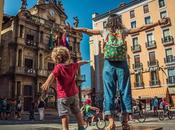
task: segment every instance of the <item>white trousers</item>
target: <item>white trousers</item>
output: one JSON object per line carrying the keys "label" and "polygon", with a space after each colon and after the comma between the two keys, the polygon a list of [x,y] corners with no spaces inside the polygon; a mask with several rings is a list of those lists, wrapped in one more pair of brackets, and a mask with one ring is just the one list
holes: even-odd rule
{"label": "white trousers", "polygon": [[44,108],[38,108],[40,120],[44,120]]}

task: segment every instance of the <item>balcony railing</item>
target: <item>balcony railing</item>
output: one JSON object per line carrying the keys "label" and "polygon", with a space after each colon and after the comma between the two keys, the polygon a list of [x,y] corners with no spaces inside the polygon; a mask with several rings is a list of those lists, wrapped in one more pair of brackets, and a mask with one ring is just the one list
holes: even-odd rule
{"label": "balcony railing", "polygon": [[175,83],[175,76],[170,76],[172,77],[168,77],[167,82],[167,84],[174,85]]}
{"label": "balcony railing", "polygon": [[37,43],[31,40],[26,39],[25,43],[27,46],[36,47],[37,47]]}
{"label": "balcony railing", "polygon": [[146,48],[149,49],[157,48],[156,47],[156,41],[154,39],[153,41],[149,41],[144,44],[146,44]]}
{"label": "balcony railing", "polygon": [[133,53],[140,52],[141,51],[141,47],[138,43],[138,45],[135,45],[131,47],[131,49]]}
{"label": "balcony railing", "polygon": [[47,77],[51,72],[47,70],[42,69],[38,69],[37,73],[40,77],[41,76]]}
{"label": "balcony railing", "polygon": [[143,64],[141,63],[135,63],[134,65],[133,63],[133,68],[134,70],[143,69]]}
{"label": "balcony railing", "polygon": [[162,42],[164,46],[169,45],[173,45],[174,44],[174,40],[173,36],[167,36],[163,38],[162,37]]}
{"label": "balcony railing", "polygon": [[152,61],[148,61],[148,67],[154,67],[159,66],[159,64],[158,60],[154,60]]}
{"label": "balcony railing", "polygon": [[135,82],[134,85],[136,88],[143,88],[144,87],[144,83],[142,82]]}
{"label": "balcony railing", "polygon": [[172,56],[166,56],[168,57],[164,58],[165,64],[174,64],[175,62],[175,56],[171,55]]}
{"label": "balcony railing", "polygon": [[20,67],[16,67],[15,69],[15,73],[22,74],[36,75],[36,70],[32,68]]}
{"label": "balcony railing", "polygon": [[155,86],[160,85],[160,80],[154,80],[150,81],[150,86]]}

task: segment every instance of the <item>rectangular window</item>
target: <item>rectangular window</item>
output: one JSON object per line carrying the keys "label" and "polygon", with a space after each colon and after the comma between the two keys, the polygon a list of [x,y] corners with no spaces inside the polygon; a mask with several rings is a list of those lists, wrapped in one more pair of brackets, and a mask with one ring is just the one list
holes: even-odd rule
{"label": "rectangular window", "polygon": [[31,59],[27,59],[26,57],[25,62],[25,68],[28,69],[32,69],[33,67],[33,60]]}
{"label": "rectangular window", "polygon": [[161,19],[165,17],[167,17],[167,11],[163,11],[161,12],[160,13],[160,17]]}
{"label": "rectangular window", "polygon": [[21,95],[21,82],[19,81],[17,81],[17,97]]}
{"label": "rectangular window", "polygon": [[32,41],[34,40],[34,36],[32,35],[27,34],[26,39]]}
{"label": "rectangular window", "polygon": [[23,35],[24,31],[24,26],[22,25],[20,25],[20,38],[22,38],[24,34]]}
{"label": "rectangular window", "polygon": [[136,28],[136,21],[132,21],[131,24],[131,28]]}
{"label": "rectangular window", "polygon": [[132,39],[133,43],[133,47],[136,47],[138,44],[138,37],[136,37]]}
{"label": "rectangular window", "polygon": [[165,1],[163,0],[159,0],[159,8],[161,8],[165,6]]}
{"label": "rectangular window", "polygon": [[165,49],[166,58],[167,57],[173,56],[173,53],[172,48],[167,48],[169,49]]}
{"label": "rectangular window", "polygon": [[171,84],[175,84],[175,67],[171,67],[173,68],[168,68],[168,83]]}
{"label": "rectangular window", "polygon": [[170,30],[169,29],[165,29],[164,31],[163,29],[163,37],[165,38],[170,36]]}
{"label": "rectangular window", "polygon": [[33,45],[34,43],[34,36],[29,34],[27,34],[26,37],[26,44],[29,45]]}
{"label": "rectangular window", "polygon": [[149,12],[149,8],[148,5],[144,5],[143,8],[144,13],[148,13]]}
{"label": "rectangular window", "polygon": [[156,71],[152,71],[150,72],[151,74],[151,80],[153,84],[156,84],[157,80],[158,80],[157,73]]}
{"label": "rectangular window", "polygon": [[18,51],[18,67],[21,67],[22,65],[22,50],[20,48]]}
{"label": "rectangular window", "polygon": [[135,74],[136,87],[142,87],[142,77],[141,73],[139,73]]}
{"label": "rectangular window", "polygon": [[147,33],[147,42],[150,43],[153,41],[153,33],[149,33],[148,35]]}
{"label": "rectangular window", "polygon": [[149,16],[145,17],[145,24],[151,24],[151,18],[152,17]]}
{"label": "rectangular window", "polygon": [[155,62],[156,58],[155,56],[155,52],[149,52],[149,58],[150,62]]}
{"label": "rectangular window", "polygon": [[135,13],[133,9],[131,12],[130,10],[130,18],[134,18],[135,17]]}
{"label": "rectangular window", "polygon": [[135,55],[134,58],[134,60],[135,64],[140,63],[140,56],[139,55]]}
{"label": "rectangular window", "polygon": [[175,68],[173,66],[172,68],[168,68],[168,77],[174,77],[175,75]]}

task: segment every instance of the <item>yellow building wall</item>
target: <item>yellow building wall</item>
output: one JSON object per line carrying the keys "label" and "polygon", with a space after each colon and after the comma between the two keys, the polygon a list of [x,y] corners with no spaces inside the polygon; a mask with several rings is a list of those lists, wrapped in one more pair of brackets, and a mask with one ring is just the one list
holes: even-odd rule
{"label": "yellow building wall", "polygon": [[[149,61],[149,52],[154,51],[155,51],[156,58],[159,62],[159,66],[163,66],[164,67],[166,66],[164,62],[165,54],[165,48],[173,48],[173,50],[175,50],[175,46],[169,46],[165,47],[162,43],[161,39],[162,37],[162,28],[159,26],[155,27],[154,28],[154,29],[147,32],[153,32],[154,38],[154,39],[156,42],[157,48],[155,49],[147,50],[146,45],[145,47],[146,37],[146,31],[141,32],[137,35],[139,43],[141,46],[141,52],[137,53],[133,53],[131,50],[132,42],[132,36],[128,36],[126,39],[128,42],[128,53],[131,57],[131,64],[135,63],[134,62],[134,55],[138,55],[139,53],[140,57],[141,63],[143,63],[143,71],[149,68],[148,67],[147,61]],[[175,10],[175,9],[173,6],[175,3],[175,1],[173,0],[167,0],[165,1],[166,5],[166,7],[162,9],[159,9],[158,1],[157,0],[153,0],[149,3],[148,4],[149,8],[149,12],[148,14],[144,14],[143,11],[143,5],[134,9],[135,11],[135,18],[137,25],[137,27],[140,27],[144,25],[144,17],[147,16],[151,16],[151,20],[153,23],[158,21],[160,18],[160,11],[162,10],[166,10],[167,12],[168,17],[170,17],[172,25],[167,28],[169,28],[172,35],[173,36],[175,36],[175,26],[174,21],[175,23],[175,18],[173,13]],[[126,27],[130,28],[131,24],[130,26],[132,20],[130,20],[130,14],[131,13],[127,12],[123,14],[122,13],[123,22]],[[143,81],[145,85],[145,88],[150,87],[149,85],[150,77],[150,72],[146,72],[144,73],[143,74]],[[159,73],[159,77],[161,84],[161,85],[166,86],[166,77],[164,73],[160,70]],[[135,89],[134,83],[135,81],[135,76],[131,74],[132,88]],[[129,20],[124,20],[124,19],[128,19]],[[131,71],[133,71],[132,69],[131,67]]]}
{"label": "yellow building wall", "polygon": [[[134,85],[135,80],[135,76],[134,71],[132,67],[132,64],[134,64],[134,55],[140,55],[140,60],[142,64],[143,62],[143,76],[144,88],[150,88],[149,81],[150,83],[150,71],[148,71],[149,67],[148,66],[149,56],[149,52],[154,51],[155,51],[155,54],[156,58],[159,62],[159,67],[163,67],[165,72],[167,73],[166,66],[164,62],[165,54],[165,48],[172,48],[173,49],[174,57],[175,55],[175,45],[166,46],[166,47],[163,44],[161,38],[163,37],[162,28],[163,27],[157,26],[150,30],[145,31],[141,32],[133,37],[137,36],[138,38],[139,43],[141,46],[141,52],[135,53],[134,54],[131,50],[132,42],[132,37],[134,36],[129,35],[126,39],[128,48],[128,52],[127,52],[130,57],[130,67],[131,77],[132,89],[137,89]],[[165,2],[166,6],[160,9],[159,6],[158,0],[147,0],[147,4],[141,4],[140,6],[134,5],[132,6],[136,8],[128,7],[132,9],[123,9],[127,11],[121,11],[121,12],[123,24],[124,24],[126,28],[130,29],[131,27],[131,23],[132,19],[130,17],[130,11],[133,10],[135,11],[135,18],[137,27],[141,27],[141,26],[145,25],[144,17],[149,16],[150,16],[153,23],[158,21],[159,19],[160,21],[160,11],[166,10],[167,12],[168,17],[170,17],[171,21],[171,26],[168,26],[173,37],[175,36],[175,19],[174,14],[175,10],[174,6],[175,4],[175,0],[165,0]],[[156,42],[157,47],[154,49],[147,50],[145,43],[147,40],[146,36],[147,32],[153,32],[154,39]],[[160,86],[158,87],[167,87],[167,83],[166,80],[167,78],[163,71],[159,70],[158,73],[159,74]],[[103,30],[103,23],[106,19],[105,17],[104,20],[95,21],[93,29],[98,29]],[[94,45],[90,45],[90,57],[93,62],[91,63],[93,67],[95,66],[94,59],[93,61],[94,55]],[[145,5],[148,4],[149,8],[149,13],[145,14],[144,15],[143,9],[143,5]],[[91,41],[95,40],[97,37],[91,36]],[[103,40],[99,38],[98,40]]]}

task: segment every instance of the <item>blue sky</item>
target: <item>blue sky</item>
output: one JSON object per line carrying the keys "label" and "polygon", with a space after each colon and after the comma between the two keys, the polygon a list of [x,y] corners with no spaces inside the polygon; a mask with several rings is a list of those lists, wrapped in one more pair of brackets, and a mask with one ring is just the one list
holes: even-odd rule
{"label": "blue sky", "polygon": [[[73,17],[78,16],[80,24],[79,22],[79,26],[81,27],[85,27],[92,28],[92,22],[91,17],[92,19],[92,14],[95,12],[100,13],[98,14],[104,13],[112,9],[116,8],[119,4],[124,2],[128,2],[130,0],[62,0],[63,5],[66,13],[68,17],[68,20],[67,20],[72,26],[73,22]],[[9,15],[16,15],[20,8],[21,0],[5,0],[5,3],[4,12]],[[83,59],[84,59],[88,60],[90,56],[89,49],[89,43],[88,45],[89,38],[87,35],[83,35],[83,39],[81,42],[81,52]],[[91,86],[90,67],[89,65],[84,65],[81,69],[82,74],[85,74],[86,76],[86,83],[85,81],[82,85],[83,88]],[[34,5],[36,4],[37,0],[27,0],[27,7],[30,8]]]}

